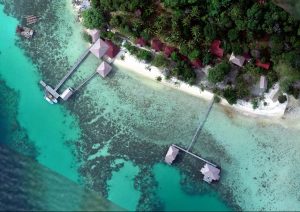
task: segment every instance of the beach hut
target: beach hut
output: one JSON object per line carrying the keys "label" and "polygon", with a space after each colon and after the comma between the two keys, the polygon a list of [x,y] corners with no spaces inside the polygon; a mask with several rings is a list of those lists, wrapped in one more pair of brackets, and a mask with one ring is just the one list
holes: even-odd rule
{"label": "beach hut", "polygon": [[155,52],[159,52],[163,50],[163,46],[164,46],[162,42],[161,41],[157,39],[153,39],[151,42],[151,47]]}
{"label": "beach hut", "polygon": [[220,49],[221,41],[219,40],[214,40],[211,45],[210,51],[211,53],[212,54],[220,58],[222,58],[224,53],[224,51],[221,47]]}
{"label": "beach hut", "polygon": [[261,76],[260,79],[260,84],[259,82],[260,86],[259,89],[260,87],[260,95],[261,95],[266,91],[267,87],[267,80],[265,76]]}
{"label": "beach hut", "polygon": [[177,49],[173,48],[175,47],[165,46],[164,50],[164,54],[166,57],[170,57],[172,53]]}
{"label": "beach hut", "polygon": [[93,45],[90,49],[90,52],[96,56],[96,57],[100,59],[103,55],[105,55],[109,48],[109,47],[106,43],[106,42],[99,38]]}
{"label": "beach hut", "polygon": [[218,181],[220,177],[219,175],[220,171],[221,170],[211,165],[206,163],[202,169],[200,170],[203,175],[204,175],[203,180],[209,183],[211,183],[213,181]]}
{"label": "beach hut", "polygon": [[165,157],[165,162],[170,165],[172,164],[172,163],[175,159],[179,151],[176,147],[172,146],[170,146],[167,153]]}
{"label": "beach hut", "polygon": [[100,35],[100,31],[96,29],[87,29],[86,31],[92,38],[92,43],[94,43],[99,39]]}
{"label": "beach hut", "polygon": [[105,77],[109,74],[112,68],[107,62],[103,61],[98,67],[97,69],[97,73],[104,78]]}
{"label": "beach hut", "polygon": [[245,63],[245,58],[242,56],[235,56],[233,52],[232,53],[229,60],[230,62],[240,67],[243,67],[244,61]]}
{"label": "beach hut", "polygon": [[116,57],[116,55],[120,52],[120,48],[112,42],[110,40],[106,40],[106,43],[108,47],[108,49],[106,53],[107,56],[112,59]]}
{"label": "beach hut", "polygon": [[135,44],[140,47],[142,47],[146,46],[146,42],[145,39],[141,38],[137,38],[139,39],[136,39]]}
{"label": "beach hut", "polygon": [[73,89],[69,87],[70,88],[68,88],[59,96],[65,101],[69,99],[69,98],[73,93],[74,92]]}

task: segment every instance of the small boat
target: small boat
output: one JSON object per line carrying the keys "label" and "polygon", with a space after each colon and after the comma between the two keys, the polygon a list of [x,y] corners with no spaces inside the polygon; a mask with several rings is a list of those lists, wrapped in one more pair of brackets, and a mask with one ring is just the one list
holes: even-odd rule
{"label": "small boat", "polygon": [[20,26],[18,25],[16,29],[16,32],[22,36],[28,39],[31,38],[32,38],[33,34],[34,34],[34,30],[31,29],[27,27]]}
{"label": "small boat", "polygon": [[57,103],[57,99],[51,95],[51,94],[47,92],[47,94],[46,92],[44,97],[47,102],[51,104],[55,104],[54,103],[56,104]]}

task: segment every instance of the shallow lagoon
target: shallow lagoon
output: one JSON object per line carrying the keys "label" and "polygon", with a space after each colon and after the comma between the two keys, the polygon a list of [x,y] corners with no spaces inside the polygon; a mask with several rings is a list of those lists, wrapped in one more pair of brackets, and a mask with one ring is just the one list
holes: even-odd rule
{"label": "shallow lagoon", "polygon": [[[45,9],[39,8],[45,17],[51,16],[49,23],[43,22],[37,28],[44,29],[47,33],[36,37],[31,43],[18,43],[26,49],[25,53],[34,58],[35,66],[24,56],[24,52],[15,46],[14,26],[18,23],[15,19],[1,15],[7,25],[1,39],[11,39],[6,43],[1,43],[1,61],[8,61],[17,56],[21,57],[20,61],[26,65],[9,64],[9,68],[3,67],[9,63],[0,63],[0,72],[7,85],[21,95],[18,101],[18,121],[28,135],[30,143],[35,146],[38,152],[37,158],[39,162],[67,177],[91,188],[127,209],[143,209],[226,210],[225,202],[236,209],[240,207],[246,210],[299,209],[299,171],[293,169],[300,161],[300,157],[296,150],[299,148],[299,132],[296,127],[288,129],[280,125],[272,124],[266,120],[250,119],[233,113],[218,106],[215,106],[193,151],[218,163],[222,168],[222,181],[218,184],[209,186],[202,182],[198,170],[202,165],[186,157],[172,167],[160,164],[169,144],[176,142],[186,146],[191,139],[197,124],[204,114],[208,103],[143,78],[127,71],[115,68],[115,72],[106,79],[94,78],[86,87],[63,106],[47,104],[42,98],[42,93],[37,84],[42,76],[51,83],[55,83],[63,74],[68,64],[74,62],[87,45],[80,38],[80,26],[73,20],[69,5],[55,0]],[[67,84],[72,85],[77,83],[97,67],[98,62],[91,55]],[[61,10],[68,11],[57,19],[52,17],[54,8],[59,14]],[[46,48],[57,42],[57,47],[45,52],[37,50]],[[23,11],[17,11],[17,17],[31,10],[25,7]],[[17,79],[16,74],[24,78],[24,84]],[[121,187],[117,185],[122,181],[127,182]],[[46,126],[41,126],[41,120],[46,121]],[[55,125],[54,136],[50,128]],[[26,72],[19,73],[25,66]],[[106,151],[97,154],[102,148]],[[128,201],[127,196],[135,197]],[[53,38],[52,33],[59,36]],[[67,160],[60,160],[66,156]],[[46,37],[48,42],[43,42]]]}

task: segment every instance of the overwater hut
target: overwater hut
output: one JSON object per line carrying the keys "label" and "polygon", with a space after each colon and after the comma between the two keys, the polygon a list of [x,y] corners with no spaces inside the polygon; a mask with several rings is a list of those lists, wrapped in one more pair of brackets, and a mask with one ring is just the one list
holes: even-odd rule
{"label": "overwater hut", "polygon": [[174,161],[176,157],[179,152],[179,151],[176,147],[172,146],[170,146],[167,153],[165,157],[165,162],[170,165],[171,165],[173,161]]}
{"label": "overwater hut", "polygon": [[266,70],[269,70],[270,66],[270,63],[263,63],[259,60],[257,58],[256,62],[256,66],[260,67]]}
{"label": "overwater hut", "polygon": [[104,78],[105,77],[111,72],[112,68],[107,62],[103,61],[98,67],[97,69],[97,73]]}
{"label": "overwater hut", "polygon": [[92,43],[95,43],[100,37],[100,31],[96,29],[87,29],[86,32],[90,35],[92,39]]}
{"label": "overwater hut", "polygon": [[261,76],[260,79],[260,84],[259,82],[260,86],[259,89],[260,87],[260,95],[262,95],[267,89],[267,81],[266,76]]}
{"label": "overwater hut", "polygon": [[90,49],[90,52],[96,56],[96,57],[100,59],[101,57],[105,55],[109,48],[109,47],[106,42],[99,38],[93,45]]}
{"label": "overwater hut", "polygon": [[116,55],[120,52],[120,48],[111,41],[110,40],[106,40],[106,43],[108,47],[108,49],[106,53],[107,56],[112,59],[116,57]]}
{"label": "overwater hut", "polygon": [[70,88],[68,88],[59,96],[65,101],[67,101],[69,98],[69,96],[70,98],[73,93],[74,92],[72,88],[68,87]]}
{"label": "overwater hut", "polygon": [[211,183],[213,181],[218,181],[220,177],[220,169],[217,168],[211,165],[206,163],[202,169],[200,170],[203,175],[204,175],[203,180],[209,183]]}
{"label": "overwater hut", "polygon": [[164,49],[164,54],[166,57],[170,57],[172,53],[176,50],[176,48],[169,46],[165,46]]}
{"label": "overwater hut", "polygon": [[224,53],[224,51],[221,47],[220,49],[221,41],[219,40],[214,40],[211,45],[210,51],[211,53],[212,54],[220,58],[222,58]]}
{"label": "overwater hut", "polygon": [[232,53],[229,60],[230,62],[240,67],[243,67],[244,61],[245,63],[245,58],[242,56],[238,56],[240,55],[235,56],[233,52]]}
{"label": "overwater hut", "polygon": [[155,52],[159,52],[163,50],[164,45],[163,44],[160,40],[156,39],[152,39],[151,43],[151,47]]}
{"label": "overwater hut", "polygon": [[141,38],[136,39],[135,44],[140,47],[142,47],[146,46],[146,42],[147,43],[145,39],[141,37]]}

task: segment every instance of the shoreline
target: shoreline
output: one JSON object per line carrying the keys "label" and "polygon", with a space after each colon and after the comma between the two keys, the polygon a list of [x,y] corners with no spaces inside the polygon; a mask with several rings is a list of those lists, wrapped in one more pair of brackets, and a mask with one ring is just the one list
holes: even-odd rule
{"label": "shoreline", "polygon": [[[114,60],[112,64],[118,67],[122,67],[137,74],[141,75],[149,79],[157,81],[157,77],[161,77],[160,83],[171,88],[181,91],[185,93],[205,100],[210,101],[214,98],[215,94],[210,91],[206,90],[201,90],[201,88],[195,85],[190,85],[187,83],[177,79],[176,77],[172,77],[168,80],[166,80],[162,70],[159,68],[138,60],[135,56],[130,54],[127,49],[121,46],[121,50]],[[238,100],[236,104],[232,105],[229,104],[226,99],[220,96],[220,100],[219,104],[227,108],[229,108],[237,112],[246,116],[268,118],[272,118],[279,119],[284,117],[287,107],[289,103],[289,96],[287,95],[287,100],[285,103],[273,102],[271,98],[268,98],[270,92],[264,94],[264,101],[260,101],[257,109],[253,109],[252,103],[242,100]],[[74,1],[72,5],[74,14],[79,14],[79,8]],[[80,23],[83,21],[77,16]],[[121,59],[121,55],[125,56],[124,59]],[[268,104],[265,107],[264,102]]]}
{"label": "shoreline", "polygon": [[[116,57],[113,63],[117,68],[121,67],[150,79],[157,81],[157,77],[161,77],[161,81],[158,82],[169,87],[208,101],[212,100],[214,97],[214,93],[206,90],[202,90],[198,87],[194,85],[192,86],[187,83],[177,79],[173,77],[166,81],[164,74],[163,76],[162,70],[156,67],[138,60],[135,56],[130,54],[123,46],[120,52]],[[274,118],[281,118],[283,117],[288,104],[288,100],[284,103],[273,102],[266,93],[265,97],[265,101],[269,105],[265,106],[260,101],[259,107],[254,110],[252,106],[251,102],[247,102],[242,100],[238,100],[237,104],[231,105],[222,97],[220,97],[221,101],[218,103],[221,105],[232,109],[244,115],[249,116],[255,117]],[[123,60],[120,56],[124,56]]]}

